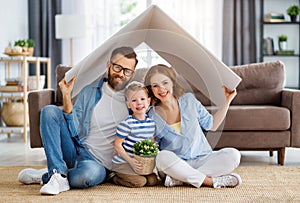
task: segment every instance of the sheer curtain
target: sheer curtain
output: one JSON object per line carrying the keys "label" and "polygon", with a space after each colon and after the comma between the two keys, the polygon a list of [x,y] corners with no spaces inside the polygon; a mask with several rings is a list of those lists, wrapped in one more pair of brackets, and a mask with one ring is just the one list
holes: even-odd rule
{"label": "sheer curtain", "polygon": [[[86,16],[87,31],[87,35],[82,38],[74,39],[74,62],[77,63],[91,52],[122,27],[123,24],[133,19],[139,14],[143,12],[146,8],[152,4],[156,4],[194,37],[217,57],[220,59],[222,58],[222,18],[223,0],[188,0],[129,0],[90,0],[86,1],[78,0],[63,0],[62,13],[69,14],[82,14]],[[68,40],[63,40],[63,62],[69,62],[69,55],[68,51],[69,47]]]}
{"label": "sheer curtain", "polygon": [[221,60],[222,52],[222,30],[223,0],[187,0],[153,0],[152,3],[157,5],[176,21],[187,31],[209,50],[217,57]]}

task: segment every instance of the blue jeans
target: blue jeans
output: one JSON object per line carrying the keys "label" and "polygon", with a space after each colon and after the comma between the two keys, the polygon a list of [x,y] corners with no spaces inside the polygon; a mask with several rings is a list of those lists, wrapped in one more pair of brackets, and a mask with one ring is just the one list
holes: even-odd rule
{"label": "blue jeans", "polygon": [[54,169],[62,175],[67,177],[71,188],[85,188],[97,185],[103,182],[106,177],[106,168],[97,160],[92,156],[84,146],[81,146],[73,140],[67,127],[67,123],[63,115],[63,111],[54,105],[48,105],[42,109],[40,117],[40,131],[45,152],[47,159],[48,173],[44,174],[42,178],[44,183],[47,183],[52,175]]}

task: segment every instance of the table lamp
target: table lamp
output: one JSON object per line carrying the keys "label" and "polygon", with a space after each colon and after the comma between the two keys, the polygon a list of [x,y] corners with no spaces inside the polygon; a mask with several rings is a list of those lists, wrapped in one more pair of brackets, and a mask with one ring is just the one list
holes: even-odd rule
{"label": "table lamp", "polygon": [[73,38],[80,37],[84,36],[86,32],[85,23],[85,19],[83,16],[77,15],[72,15],[60,14],[55,16],[55,27],[56,39],[70,39],[70,64],[73,68]]}

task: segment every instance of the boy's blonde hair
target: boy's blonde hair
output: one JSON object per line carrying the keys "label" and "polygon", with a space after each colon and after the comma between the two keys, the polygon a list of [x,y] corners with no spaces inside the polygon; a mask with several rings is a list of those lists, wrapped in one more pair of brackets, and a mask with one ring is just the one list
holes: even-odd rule
{"label": "boy's blonde hair", "polygon": [[135,81],[132,81],[134,82],[129,83],[126,88],[125,92],[125,96],[127,101],[131,98],[129,98],[131,92],[135,92],[140,90],[144,90],[144,92],[145,92],[147,96],[149,96],[148,91],[148,90],[145,85],[139,82]]}

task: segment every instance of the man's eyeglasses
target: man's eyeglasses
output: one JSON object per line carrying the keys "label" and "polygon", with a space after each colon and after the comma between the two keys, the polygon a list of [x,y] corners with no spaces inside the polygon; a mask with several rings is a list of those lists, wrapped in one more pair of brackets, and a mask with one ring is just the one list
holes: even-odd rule
{"label": "man's eyeglasses", "polygon": [[127,68],[125,68],[120,65],[116,64],[112,62],[111,61],[113,71],[117,72],[118,73],[122,71],[123,69],[123,73],[124,75],[129,77],[133,75],[134,72],[135,71]]}

